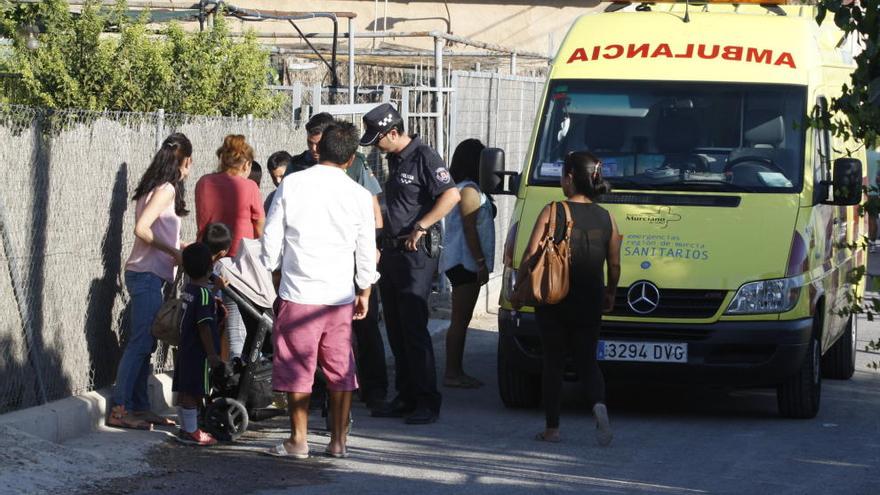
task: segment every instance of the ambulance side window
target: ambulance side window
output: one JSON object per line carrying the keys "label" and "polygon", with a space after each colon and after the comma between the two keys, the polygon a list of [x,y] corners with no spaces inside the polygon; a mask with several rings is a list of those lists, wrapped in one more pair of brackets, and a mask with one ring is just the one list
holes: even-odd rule
{"label": "ambulance side window", "polygon": [[[831,139],[830,130],[826,129],[815,129],[814,134],[815,150],[813,162],[814,180],[814,204],[818,204],[827,199],[828,189],[819,185],[821,182],[830,180],[831,160]],[[827,99],[823,96],[817,97],[817,110],[823,116],[827,115],[828,111],[828,104]]]}

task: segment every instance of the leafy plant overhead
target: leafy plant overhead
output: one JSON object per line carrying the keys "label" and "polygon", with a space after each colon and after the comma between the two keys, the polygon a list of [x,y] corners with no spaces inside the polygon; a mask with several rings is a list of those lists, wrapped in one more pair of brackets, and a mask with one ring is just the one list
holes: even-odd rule
{"label": "leafy plant overhead", "polygon": [[213,28],[202,32],[186,32],[178,22],[166,25],[158,35],[148,29],[148,13],[135,20],[126,15],[126,2],[121,0],[113,8],[105,8],[97,1],[87,3],[78,14],[71,13],[66,0],[47,0],[39,4],[14,4],[0,0],[0,36],[14,40],[12,53],[0,62],[3,71],[20,75],[18,91],[2,95],[2,101],[46,108],[150,112],[162,108],[165,112],[207,115],[253,115],[260,117],[270,114],[280,106],[280,100],[267,88],[271,73],[268,53],[251,33],[240,41],[233,41],[223,16],[217,16]]}
{"label": "leafy plant overhead", "polygon": [[833,15],[833,22],[848,35],[855,35],[864,49],[855,57],[856,68],[851,77],[851,83],[844,86],[841,95],[830,102],[831,113],[839,113],[845,116],[845,120],[829,120],[824,123],[832,132],[846,139],[851,138],[863,143],[870,149],[880,146],[880,0],[819,0],[817,4],[817,22],[821,23],[829,14]]}

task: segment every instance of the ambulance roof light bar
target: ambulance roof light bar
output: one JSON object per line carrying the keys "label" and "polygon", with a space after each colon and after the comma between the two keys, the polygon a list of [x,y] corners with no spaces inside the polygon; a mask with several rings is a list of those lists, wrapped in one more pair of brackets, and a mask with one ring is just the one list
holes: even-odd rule
{"label": "ambulance roof light bar", "polygon": [[[712,4],[723,4],[740,5],[744,4],[759,5],[773,13],[782,16],[786,15],[785,11],[780,8],[781,5],[787,5],[789,0],[684,0],[653,0],[641,2],[635,8],[636,11],[651,11],[651,6],[660,3],[664,4],[677,3],[686,3],[686,8],[691,4],[705,6]],[[614,1],[605,8],[604,12],[614,12],[622,10],[633,3],[629,1]]]}

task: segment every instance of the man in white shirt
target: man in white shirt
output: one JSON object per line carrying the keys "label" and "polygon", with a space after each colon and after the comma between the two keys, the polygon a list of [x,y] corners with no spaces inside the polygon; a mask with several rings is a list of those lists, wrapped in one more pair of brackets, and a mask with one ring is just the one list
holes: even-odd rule
{"label": "man in white shirt", "polygon": [[366,317],[371,286],[378,278],[376,266],[375,223],[372,198],[369,192],[346,175],[345,170],[353,161],[359,142],[358,130],[350,123],[338,123],[325,130],[319,146],[321,160],[318,165],[284,178],[270,205],[263,238],[262,262],[271,270],[282,270],[274,330],[273,388],[288,394],[291,423],[291,437],[270,450],[269,454],[301,458],[308,457],[307,430],[308,407],[316,366],[320,363],[330,395],[331,437],[326,453],[335,457],[346,456],[346,437],[352,393],[358,388],[352,345],[352,320]]}

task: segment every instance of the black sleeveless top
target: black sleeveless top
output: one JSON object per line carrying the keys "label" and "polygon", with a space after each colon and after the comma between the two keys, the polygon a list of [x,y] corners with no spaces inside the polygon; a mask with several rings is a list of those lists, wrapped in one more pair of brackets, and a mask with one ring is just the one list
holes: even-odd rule
{"label": "black sleeveless top", "polygon": [[[603,301],[605,276],[604,271],[609,242],[612,234],[612,224],[609,212],[595,203],[578,203],[566,201],[570,209],[573,222],[570,240],[571,261],[570,274],[570,288],[567,297],[558,304],[577,308],[578,313],[601,315]],[[565,211],[561,205],[557,205],[557,225],[556,238],[560,240],[564,233]]]}

